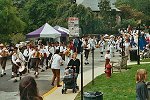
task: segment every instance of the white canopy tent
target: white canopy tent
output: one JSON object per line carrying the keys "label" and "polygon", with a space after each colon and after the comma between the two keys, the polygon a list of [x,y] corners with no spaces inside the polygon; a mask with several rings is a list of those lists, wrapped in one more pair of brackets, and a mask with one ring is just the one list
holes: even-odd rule
{"label": "white canopy tent", "polygon": [[27,38],[57,38],[61,36],[61,33],[56,30],[51,26],[47,23],[45,24],[41,27],[38,29],[32,32],[27,34]]}
{"label": "white canopy tent", "polygon": [[64,32],[68,34],[70,33],[69,29],[56,25],[54,28],[57,30]]}

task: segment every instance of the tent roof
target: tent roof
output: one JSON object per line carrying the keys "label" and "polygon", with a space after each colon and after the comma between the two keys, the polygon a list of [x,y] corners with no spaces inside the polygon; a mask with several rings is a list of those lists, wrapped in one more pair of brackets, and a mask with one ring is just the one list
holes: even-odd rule
{"label": "tent roof", "polygon": [[56,25],[54,28],[57,30],[64,32],[68,34],[69,34],[70,31],[66,28]]}
{"label": "tent roof", "polygon": [[59,32],[60,32],[62,37],[64,37],[70,34],[68,33],[71,32],[67,29],[63,27],[56,25],[58,26],[53,27]]}
{"label": "tent roof", "polygon": [[48,37],[46,38],[56,38],[61,36],[61,33],[56,30],[51,26],[47,23],[43,25],[43,26],[36,30],[27,34],[27,38],[36,38],[40,37],[44,38]]}

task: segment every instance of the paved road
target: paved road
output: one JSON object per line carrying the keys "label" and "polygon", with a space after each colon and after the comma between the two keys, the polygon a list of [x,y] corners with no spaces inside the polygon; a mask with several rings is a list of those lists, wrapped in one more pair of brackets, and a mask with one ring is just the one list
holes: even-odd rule
{"label": "paved road", "polygon": [[[7,71],[6,69],[7,75],[1,78],[0,76],[0,100],[19,100],[19,92],[18,90],[19,82],[15,83],[13,83],[13,79],[9,78],[11,77],[11,65],[10,61],[8,61],[7,66]],[[54,88],[50,85],[51,83],[52,73],[50,69],[49,69],[44,72],[40,72],[39,76],[40,77],[36,79],[37,84],[39,89],[40,95],[42,95],[47,92],[51,89]],[[95,54],[94,60],[95,64],[95,67],[99,67],[100,65],[104,65],[104,57],[100,57],[100,54],[98,49],[96,49],[94,54]],[[84,72],[86,71],[91,70],[92,66],[91,67],[92,60],[92,56],[90,52],[89,59],[89,63],[91,64],[87,65],[84,65]],[[61,72],[61,76],[63,76],[64,68],[66,65],[66,63],[63,67],[62,65]],[[31,72],[30,74],[22,75],[25,76],[29,75],[34,77],[33,73],[35,72]],[[118,54],[116,54],[117,56],[112,59],[118,59]],[[80,58],[80,55],[77,56]]]}

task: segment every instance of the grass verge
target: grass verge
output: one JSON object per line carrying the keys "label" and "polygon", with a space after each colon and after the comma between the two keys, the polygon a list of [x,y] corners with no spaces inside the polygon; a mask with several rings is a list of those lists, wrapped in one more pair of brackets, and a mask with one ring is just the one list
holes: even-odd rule
{"label": "grass verge", "polygon": [[[137,69],[143,68],[147,70],[149,75],[150,69],[150,64],[144,64],[140,65],[130,65],[131,69],[127,71],[119,73],[113,73],[111,78],[109,79],[106,78],[105,74],[101,75],[97,77],[96,76],[95,83],[93,86],[92,83],[90,83],[86,86],[84,88],[84,92],[95,91],[99,91],[103,92],[103,96],[104,100],[135,100],[135,87],[136,85],[135,80],[135,76]],[[80,100],[80,93],[79,93],[76,98],[75,100]],[[150,80],[150,78],[149,76],[147,80]]]}
{"label": "grass verge", "polygon": [[147,59],[143,59],[139,62],[150,62],[150,58],[145,58]]}

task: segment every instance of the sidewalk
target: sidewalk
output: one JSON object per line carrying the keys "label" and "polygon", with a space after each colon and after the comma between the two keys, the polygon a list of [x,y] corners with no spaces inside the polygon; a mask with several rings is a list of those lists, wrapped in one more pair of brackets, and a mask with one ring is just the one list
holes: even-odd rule
{"label": "sidewalk", "polygon": [[[63,94],[61,93],[62,89],[62,87],[56,88],[58,87],[54,87],[54,88],[44,95],[43,96],[44,100],[51,100],[49,99],[54,100],[60,100],[62,97],[63,99],[62,100],[74,100],[79,91],[76,93],[72,93],[72,90],[67,89],[69,90],[67,90],[67,94]],[[84,86],[88,84],[90,81],[91,83],[92,77],[92,70],[89,70],[83,73],[83,75],[84,81],[83,79],[83,84]],[[95,68],[95,75],[94,73],[95,77],[96,77],[104,73],[104,67],[99,67]],[[79,89],[81,87],[81,83],[80,85],[81,81],[81,74],[79,74],[77,82],[78,82]],[[102,64],[101,66],[103,66]],[[90,65],[89,67],[91,67]]]}
{"label": "sidewalk", "polygon": [[[131,65],[136,64],[138,63],[135,61],[133,62],[128,62],[127,65]],[[150,63],[150,62],[140,62],[140,64],[145,64]]]}

